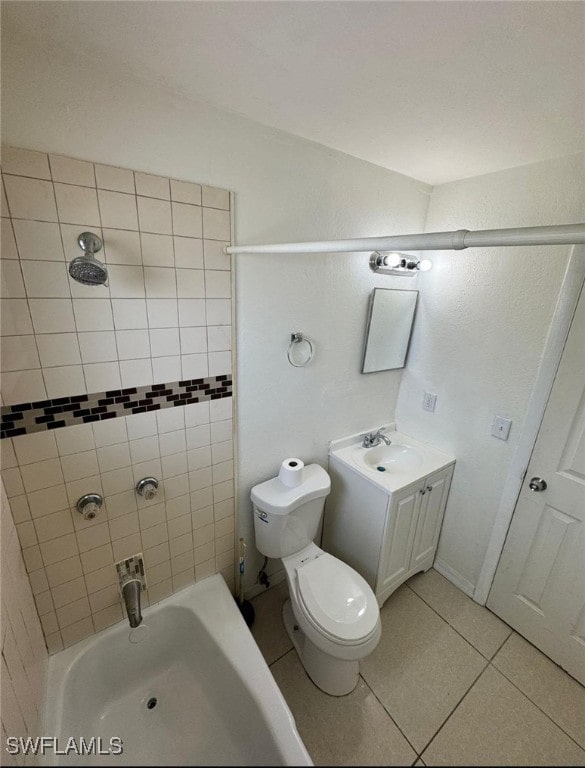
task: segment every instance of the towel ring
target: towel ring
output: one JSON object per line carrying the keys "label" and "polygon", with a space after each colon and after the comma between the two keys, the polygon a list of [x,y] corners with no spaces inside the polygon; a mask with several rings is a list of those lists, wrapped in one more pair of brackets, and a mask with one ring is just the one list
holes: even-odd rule
{"label": "towel ring", "polygon": [[[314,353],[314,348],[312,342],[300,332],[291,333],[291,340],[287,352],[287,357],[290,364],[295,367],[304,367],[312,360]],[[307,359],[301,363],[294,362],[292,358],[292,351],[295,344],[301,343],[305,341],[309,348],[309,353]]]}

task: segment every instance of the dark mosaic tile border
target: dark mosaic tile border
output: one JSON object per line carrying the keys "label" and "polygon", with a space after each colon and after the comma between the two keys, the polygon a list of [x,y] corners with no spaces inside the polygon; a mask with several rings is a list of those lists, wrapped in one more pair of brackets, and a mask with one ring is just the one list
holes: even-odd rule
{"label": "dark mosaic tile border", "polygon": [[76,395],[1,407],[0,439],[135,414],[228,397],[232,396],[232,379],[230,374],[212,377],[114,390],[96,393]]}

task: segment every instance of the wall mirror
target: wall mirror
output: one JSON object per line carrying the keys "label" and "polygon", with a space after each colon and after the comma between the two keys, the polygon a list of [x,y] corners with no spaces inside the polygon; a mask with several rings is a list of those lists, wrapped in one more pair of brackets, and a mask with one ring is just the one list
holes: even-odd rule
{"label": "wall mirror", "polygon": [[404,367],[408,350],[419,291],[375,288],[370,296],[363,357],[362,373],[367,373]]}

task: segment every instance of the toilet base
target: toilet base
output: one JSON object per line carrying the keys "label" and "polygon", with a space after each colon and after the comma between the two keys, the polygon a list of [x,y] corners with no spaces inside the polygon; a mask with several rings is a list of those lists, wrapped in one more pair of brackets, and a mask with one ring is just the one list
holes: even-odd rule
{"label": "toilet base", "polygon": [[315,646],[306,636],[298,625],[293,612],[291,601],[289,598],[285,603],[282,610],[284,625],[305,670],[314,683],[327,694],[335,696],[342,696],[351,693],[357,685],[359,678],[359,662],[342,660],[325,653]]}

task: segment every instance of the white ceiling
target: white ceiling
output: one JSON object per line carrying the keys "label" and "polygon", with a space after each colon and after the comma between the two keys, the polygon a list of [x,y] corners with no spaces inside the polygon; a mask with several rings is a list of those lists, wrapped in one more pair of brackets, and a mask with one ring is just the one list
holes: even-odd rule
{"label": "white ceiling", "polygon": [[45,0],[41,2],[2,2],[3,35],[18,30],[75,52],[93,55],[97,68],[104,62],[192,97],[433,184],[516,166],[583,150],[584,131],[585,2],[486,2],[482,0],[409,2],[178,2],[171,0],[118,2]]}

